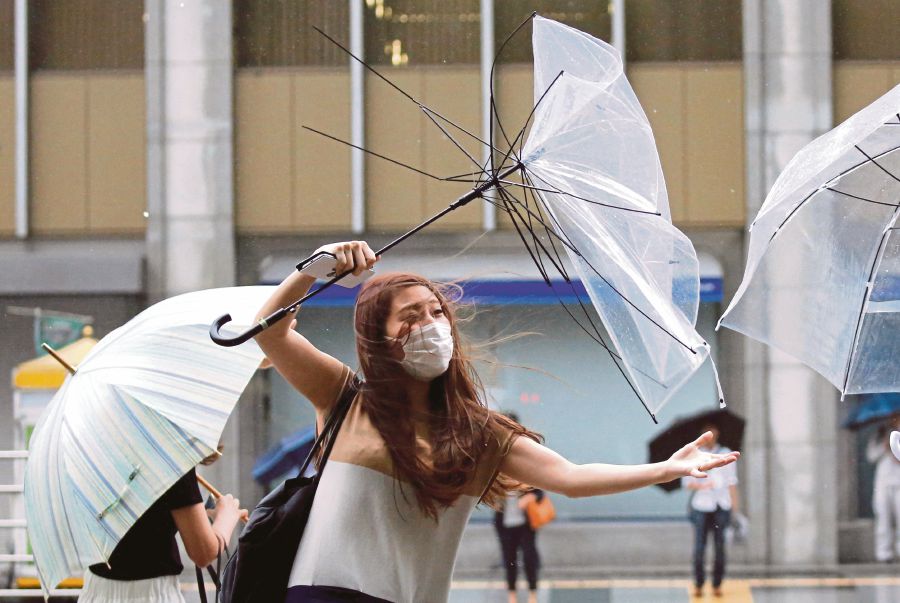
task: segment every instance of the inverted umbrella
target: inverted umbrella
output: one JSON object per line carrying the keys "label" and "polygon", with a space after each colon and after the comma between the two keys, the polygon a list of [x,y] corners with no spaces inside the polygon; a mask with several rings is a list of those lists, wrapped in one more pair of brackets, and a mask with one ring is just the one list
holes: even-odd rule
{"label": "inverted umbrella", "polygon": [[[664,461],[682,447],[684,442],[697,438],[705,428],[711,425],[716,427],[719,432],[718,443],[732,450],[741,451],[746,420],[726,409],[716,409],[688,416],[677,420],[669,427],[654,438],[648,445],[649,458],[648,462],[653,463]],[[656,485],[666,491],[673,491],[680,488],[680,479]]]}
{"label": "inverted umbrella", "polygon": [[[584,299],[576,311],[562,306],[590,337],[607,351],[655,422],[655,415],[709,356],[709,347],[694,329],[699,301],[698,259],[689,240],[672,225],[664,179],[650,124],[626,78],[617,51],[599,39],[551,20],[538,17],[533,19],[534,79],[534,109],[516,136],[508,135],[498,118],[492,92],[491,106],[505,145],[495,146],[492,138],[485,142],[410,96],[356,56],[350,55],[412,102],[471,160],[475,172],[443,178],[406,165],[420,174],[440,180],[471,183],[475,186],[449,206],[376,252],[378,256],[458,207],[480,198],[507,212],[548,286],[552,275],[560,275],[576,292],[572,279],[580,278],[603,325],[597,324]],[[292,304],[273,313],[240,337],[223,337],[218,330],[231,319],[226,314],[210,327],[211,338],[223,345],[236,345],[249,339],[346,275],[338,275]],[[492,151],[484,166],[451,133],[462,132]],[[306,128],[397,164],[404,164],[323,133]]]}
{"label": "inverted umbrella", "polygon": [[778,178],[752,224],[747,265],[740,288],[719,323],[793,355],[828,379],[843,395],[900,391],[900,227],[897,222],[900,206],[900,85],[797,153]]}
{"label": "inverted umbrella", "polygon": [[842,425],[844,428],[856,430],[876,422],[884,420],[896,415],[900,415],[900,393],[885,393],[860,396],[860,401],[848,414]]}
{"label": "inverted umbrella", "polygon": [[34,431],[25,473],[24,492],[28,533],[42,587],[54,588],[61,580],[96,563],[106,563],[118,543],[140,516],[185,473],[215,451],[225,424],[246,385],[264,356],[255,344],[236,349],[223,348],[212,343],[207,336],[207,325],[213,317],[209,308],[224,300],[237,310],[240,323],[250,324],[256,311],[273,292],[274,287],[246,287],[202,291],[174,297],[154,305],[102,339],[56,393]]}

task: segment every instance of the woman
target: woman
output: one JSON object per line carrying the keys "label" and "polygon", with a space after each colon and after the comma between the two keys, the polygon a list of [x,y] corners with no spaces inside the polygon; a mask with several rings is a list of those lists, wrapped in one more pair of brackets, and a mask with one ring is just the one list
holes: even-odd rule
{"label": "woman", "polygon": [[[287,603],[344,601],[412,603],[446,601],[456,549],[473,506],[480,500],[497,507],[518,482],[570,496],[588,496],[621,492],[689,475],[703,478],[705,470],[733,462],[738,454],[714,455],[699,451],[705,437],[687,446],[664,463],[638,466],[575,465],[538,443],[537,435],[486,407],[478,379],[462,345],[451,303],[432,282],[412,274],[387,274],[370,279],[360,290],[355,309],[356,346],[365,382],[347,414],[322,475],[308,523],[294,560],[287,598]],[[319,427],[350,381],[351,369],[319,350],[282,320],[257,336],[257,341],[276,369],[315,406]],[[366,243],[355,241],[328,245],[319,249],[335,255],[335,273],[350,271],[357,275],[374,266],[378,259]],[[315,278],[296,271],[284,281],[258,313],[260,319],[306,294]]]}
{"label": "woman", "polygon": [[[84,588],[79,598],[79,603],[185,603],[177,580],[183,569],[175,536],[176,532],[180,534],[188,556],[198,567],[205,567],[214,562],[230,538],[237,522],[246,511],[240,509],[238,500],[228,493],[218,499],[214,510],[208,515],[198,486],[196,470],[192,469],[182,477],[145,512],[114,549],[108,564],[93,564],[85,574]],[[204,461],[207,464],[219,456],[218,452]],[[210,514],[214,520],[210,525]]]}
{"label": "woman", "polygon": [[[691,521],[694,526],[694,544],[693,557],[695,597],[701,597],[706,578],[705,567],[705,551],[709,533],[713,534],[714,556],[712,583],[714,597],[723,597],[721,584],[724,578],[726,560],[724,531],[730,522],[732,513],[738,513],[739,499],[737,489],[738,480],[734,465],[710,470],[707,479],[698,479],[693,476],[684,477],[683,482],[687,489],[693,491],[691,499]],[[703,428],[708,437],[702,448],[716,454],[730,454],[731,450],[718,444],[719,431],[717,426],[709,425]]]}

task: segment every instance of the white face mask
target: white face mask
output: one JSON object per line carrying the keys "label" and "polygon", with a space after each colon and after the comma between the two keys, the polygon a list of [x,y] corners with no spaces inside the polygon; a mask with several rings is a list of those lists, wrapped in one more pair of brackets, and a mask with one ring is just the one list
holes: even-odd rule
{"label": "white face mask", "polygon": [[404,339],[397,339],[403,343],[404,357],[400,364],[408,374],[418,380],[429,381],[443,374],[447,371],[453,352],[453,338],[450,325],[442,322],[432,322],[425,326],[414,330]]}

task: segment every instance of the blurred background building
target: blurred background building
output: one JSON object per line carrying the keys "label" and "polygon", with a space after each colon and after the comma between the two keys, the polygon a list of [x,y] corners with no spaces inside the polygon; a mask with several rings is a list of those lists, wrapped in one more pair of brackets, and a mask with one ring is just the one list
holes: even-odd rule
{"label": "blurred background building", "polygon": [[[655,131],[675,223],[689,235],[700,254],[702,299],[697,329],[712,345],[731,408],[749,419],[740,485],[752,527],[748,545],[734,548],[732,558],[749,564],[809,568],[871,558],[870,468],[861,459],[857,437],[838,428],[853,400],[841,404],[833,387],[797,362],[729,331],[714,332],[715,323],[742,278],[746,227],[792,153],[900,82],[900,39],[896,34],[897,0],[522,0],[144,0],[0,0],[0,449],[12,448],[22,428],[13,412],[12,369],[36,355],[32,319],[7,310],[9,305],[91,316],[98,339],[158,299],[191,290],[239,284],[277,283],[317,246],[330,241],[357,237],[382,244],[465,193],[465,185],[434,181],[303,130],[310,126],[439,175],[470,172],[470,163],[413,103],[358,66],[311,28],[314,24],[357,52],[415,99],[486,137],[486,92],[494,51],[532,10],[608,40],[624,52],[627,74]],[[533,334],[494,346],[495,363],[482,366],[492,406],[515,411],[554,448],[574,461],[643,462],[647,443],[658,431],[610,362],[570,321],[541,283],[508,220],[487,204],[472,203],[386,256],[383,269],[410,269],[438,279],[464,279],[476,313],[466,329],[475,341],[487,342],[526,330]],[[541,537],[546,565],[576,567],[686,564],[690,545],[686,494],[650,489],[616,496],[555,502],[561,519]],[[230,427],[225,458],[213,472],[221,486],[251,501],[263,492],[249,477],[255,460],[274,443],[313,420],[309,409],[276,373],[256,377]],[[493,81],[501,123],[517,133],[532,107],[530,29],[513,38],[498,60]],[[337,293],[302,309],[303,332],[322,348],[355,367],[350,294]],[[495,563],[496,543],[483,511],[468,531],[458,567],[473,570]],[[713,378],[707,367],[661,412],[661,422],[716,403]],[[0,466],[0,482],[11,482],[9,463]],[[0,499],[0,515],[9,516],[8,501]]]}

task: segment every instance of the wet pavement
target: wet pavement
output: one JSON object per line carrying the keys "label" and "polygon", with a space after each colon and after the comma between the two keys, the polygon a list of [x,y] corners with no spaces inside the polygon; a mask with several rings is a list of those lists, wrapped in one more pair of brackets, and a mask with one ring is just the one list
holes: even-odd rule
{"label": "wet pavement", "polygon": [[[727,581],[724,585],[724,596],[720,598],[713,597],[708,586],[703,597],[692,597],[693,586],[689,580],[650,579],[628,580],[548,580],[540,583],[538,603],[701,603],[891,603],[900,602],[900,572],[896,575],[870,576],[855,578],[781,578],[739,579]],[[498,581],[456,581],[451,594],[450,603],[507,603],[505,585]],[[523,589],[518,598],[523,603],[527,600]]]}

